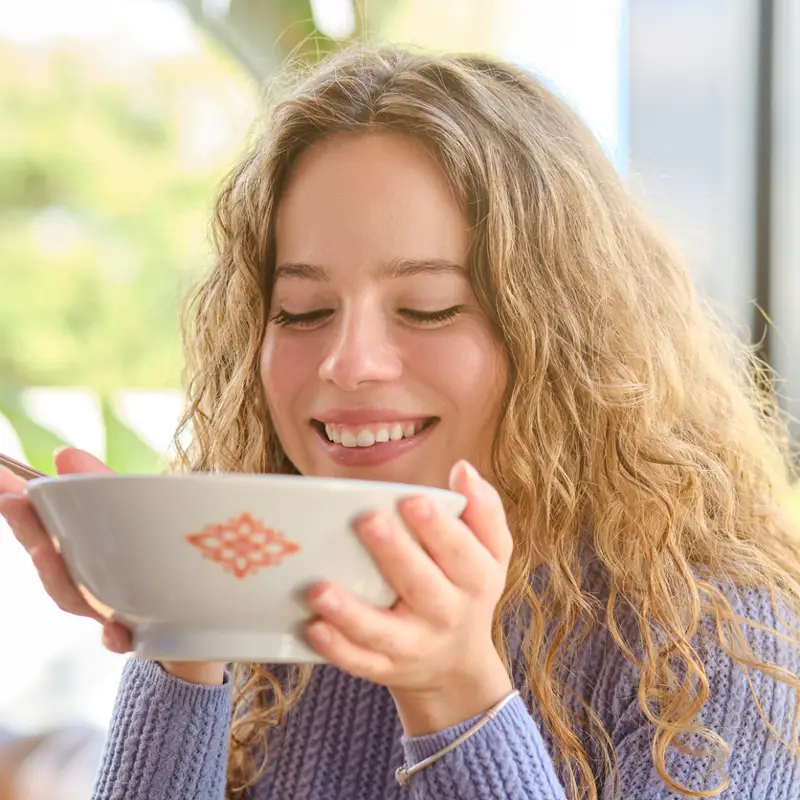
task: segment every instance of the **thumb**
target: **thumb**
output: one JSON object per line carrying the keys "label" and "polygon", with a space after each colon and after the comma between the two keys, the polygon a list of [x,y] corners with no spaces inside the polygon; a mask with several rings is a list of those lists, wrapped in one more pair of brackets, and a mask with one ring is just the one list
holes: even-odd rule
{"label": "thumb", "polygon": [[83,450],[71,447],[63,447],[56,450],[54,454],[54,460],[57,474],[61,475],[68,474],[105,474],[114,472],[107,465],[91,454]]}

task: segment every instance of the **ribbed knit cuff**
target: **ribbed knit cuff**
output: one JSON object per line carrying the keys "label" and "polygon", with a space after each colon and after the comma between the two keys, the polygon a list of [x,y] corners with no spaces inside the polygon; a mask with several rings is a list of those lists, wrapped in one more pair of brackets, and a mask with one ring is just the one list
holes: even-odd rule
{"label": "ribbed knit cuff", "polygon": [[102,760],[92,796],[93,800],[171,800],[190,797],[194,800],[222,800],[224,792],[232,692],[232,683],[228,674],[222,686],[207,686],[190,684],[168,674],[155,662],[131,659],[124,668]]}
{"label": "ribbed knit cuff", "polygon": [[[565,796],[539,731],[521,698],[517,697],[489,722],[452,752],[412,777],[410,786],[413,798],[435,798],[439,800],[503,800],[564,800]],[[413,765],[441,750],[478,721],[481,715],[437,733],[417,738],[403,737],[402,742],[408,764]]]}

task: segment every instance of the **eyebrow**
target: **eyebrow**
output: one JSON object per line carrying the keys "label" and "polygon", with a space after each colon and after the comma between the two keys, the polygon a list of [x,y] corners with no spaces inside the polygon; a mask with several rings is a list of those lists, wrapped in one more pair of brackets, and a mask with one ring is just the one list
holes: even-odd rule
{"label": "eyebrow", "polygon": [[[381,265],[376,272],[376,279],[407,277],[420,274],[432,274],[453,273],[466,276],[466,270],[463,266],[445,259],[411,259],[399,258]],[[287,262],[277,266],[274,275],[275,282],[281,278],[292,278],[324,282],[329,282],[330,278],[328,270],[323,266],[302,262]]]}

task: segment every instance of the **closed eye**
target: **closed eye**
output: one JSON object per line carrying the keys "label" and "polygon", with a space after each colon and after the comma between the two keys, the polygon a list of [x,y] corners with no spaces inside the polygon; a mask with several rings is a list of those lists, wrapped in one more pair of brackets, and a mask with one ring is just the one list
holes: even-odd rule
{"label": "closed eye", "polygon": [[413,323],[425,325],[434,325],[443,323],[453,319],[463,310],[463,305],[457,305],[441,310],[428,312],[411,309],[400,309],[398,313]]}
{"label": "closed eye", "polygon": [[[300,314],[293,314],[281,308],[272,318],[272,322],[283,327],[293,327],[298,328],[311,327],[329,318],[334,312],[330,309],[320,309]],[[441,324],[453,319],[464,309],[461,304],[444,309],[430,312],[411,309],[399,309],[398,313],[411,323],[424,326],[433,326]]]}
{"label": "closed eye", "polygon": [[282,309],[273,316],[272,321],[277,324],[284,327],[303,327],[312,326],[327,319],[333,312],[331,309],[321,309],[301,314],[292,314]]}

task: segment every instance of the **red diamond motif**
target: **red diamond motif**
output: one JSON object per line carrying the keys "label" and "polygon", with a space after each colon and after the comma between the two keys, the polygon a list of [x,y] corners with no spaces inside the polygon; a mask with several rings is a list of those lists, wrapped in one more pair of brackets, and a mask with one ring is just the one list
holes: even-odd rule
{"label": "red diamond motif", "polygon": [[208,524],[202,531],[187,535],[185,540],[199,549],[204,557],[218,563],[228,572],[240,579],[257,573],[259,569],[279,565],[284,557],[300,551],[299,545],[285,539],[281,533],[264,525],[248,513],[243,514],[222,524]]}

